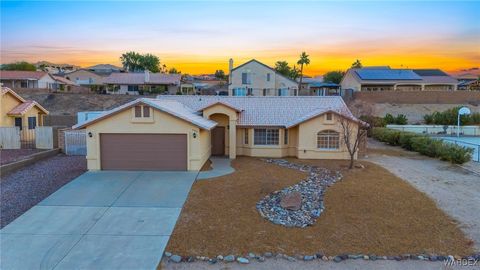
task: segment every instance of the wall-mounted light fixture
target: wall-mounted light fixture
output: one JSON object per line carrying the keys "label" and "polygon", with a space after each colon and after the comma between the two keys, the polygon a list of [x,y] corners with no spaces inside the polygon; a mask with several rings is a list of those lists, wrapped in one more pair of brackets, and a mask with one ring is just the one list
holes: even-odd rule
{"label": "wall-mounted light fixture", "polygon": [[192,132],[194,133],[192,134],[194,139],[197,137],[197,133],[196,132]]}
{"label": "wall-mounted light fixture", "polygon": [[303,152],[306,153],[306,149],[304,149]]}
{"label": "wall-mounted light fixture", "polygon": [[92,132],[89,132],[88,135],[91,139],[93,136]]}

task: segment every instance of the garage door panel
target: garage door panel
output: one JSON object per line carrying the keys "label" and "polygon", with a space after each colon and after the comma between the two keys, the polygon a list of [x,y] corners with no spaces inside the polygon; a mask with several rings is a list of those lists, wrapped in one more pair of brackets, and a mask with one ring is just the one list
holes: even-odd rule
{"label": "garage door panel", "polygon": [[187,170],[187,136],[184,134],[100,134],[101,161],[101,166],[103,170]]}

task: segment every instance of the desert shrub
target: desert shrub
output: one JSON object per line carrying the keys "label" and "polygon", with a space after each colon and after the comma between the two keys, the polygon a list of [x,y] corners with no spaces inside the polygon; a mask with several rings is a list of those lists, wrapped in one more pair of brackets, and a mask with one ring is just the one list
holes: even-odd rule
{"label": "desert shrub", "polygon": [[442,152],[443,142],[440,140],[433,139],[425,136],[417,136],[419,137],[415,137],[411,138],[411,149],[423,155],[436,158],[440,156]]}
{"label": "desert shrub", "polygon": [[399,145],[403,148],[407,150],[412,151],[413,150],[412,145],[412,139],[418,137],[418,134],[417,134],[410,132],[402,132],[400,135],[399,141]]}
{"label": "desert shrub", "polygon": [[471,159],[471,154],[473,149],[456,145],[426,136],[425,135],[408,132],[399,131],[386,128],[377,127],[372,129],[371,133],[373,138],[393,146],[400,146],[406,150],[418,152],[423,155],[436,158],[457,164],[461,164],[467,162]]}
{"label": "desert shrub", "polygon": [[384,118],[385,123],[388,124],[395,124],[395,117],[389,113],[387,113]]}
{"label": "desert shrub", "polygon": [[375,116],[367,115],[363,115],[359,117],[359,119],[367,123],[368,123],[371,128],[376,127],[385,127],[386,125],[384,118]]}
{"label": "desert shrub", "polygon": [[[456,107],[440,112],[434,112],[431,114],[424,115],[424,120],[426,124],[445,125],[456,125],[457,123],[458,112],[461,107]],[[480,113],[473,113],[470,115],[462,115],[460,118],[460,125],[480,125]]]}
{"label": "desert shrub", "polygon": [[407,117],[403,114],[399,114],[395,119],[395,124],[400,125],[405,125],[409,122],[408,121]]}
{"label": "desert shrub", "polygon": [[440,159],[446,161],[448,161],[455,164],[462,164],[471,160],[471,154],[473,153],[473,149],[472,148],[468,148],[453,144],[449,143],[444,143],[444,147],[441,150],[440,155]]}

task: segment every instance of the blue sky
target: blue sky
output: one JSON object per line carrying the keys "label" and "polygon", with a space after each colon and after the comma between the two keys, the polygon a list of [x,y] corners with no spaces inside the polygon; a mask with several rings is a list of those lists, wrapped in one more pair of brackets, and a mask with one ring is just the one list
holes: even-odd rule
{"label": "blue sky", "polygon": [[36,2],[1,2],[1,59],[2,63],[18,60],[64,62],[83,66],[106,62],[118,64],[120,53],[130,50],[154,53],[166,64],[191,73],[210,72],[218,68],[225,68],[231,56],[237,63],[254,57],[271,65],[277,60],[286,60],[293,63],[302,50],[311,55],[312,63],[307,71],[313,74],[333,69],[343,69],[359,57],[365,64],[418,67],[439,67],[450,70],[480,66],[480,2],[284,2],[220,2],[132,2],[128,1]]}

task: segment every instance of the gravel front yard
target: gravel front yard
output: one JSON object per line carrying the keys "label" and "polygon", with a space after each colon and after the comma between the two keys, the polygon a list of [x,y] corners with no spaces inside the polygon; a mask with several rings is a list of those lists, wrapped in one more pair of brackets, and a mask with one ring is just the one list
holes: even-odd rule
{"label": "gravel front yard", "polygon": [[[374,140],[369,140],[369,151],[367,160],[373,162],[382,166],[426,194],[435,201],[437,205],[449,215],[458,221],[461,229],[466,232],[468,236],[474,240],[477,251],[480,251],[480,177],[479,175],[455,165],[435,159],[422,156],[416,153],[408,152],[398,147],[392,147]],[[474,161],[464,166],[473,171],[480,171],[480,165]],[[404,155],[398,155],[399,152]]]}
{"label": "gravel front yard", "polygon": [[1,213],[0,218],[0,227],[2,228],[61,187],[86,171],[86,160],[84,156],[67,156],[61,154],[41,161],[1,177],[0,186],[0,209]]}
{"label": "gravel front yard", "polygon": [[0,165],[11,163],[15,161],[23,159],[27,157],[32,154],[40,152],[45,150],[35,149],[3,149],[1,150],[0,151]]}

